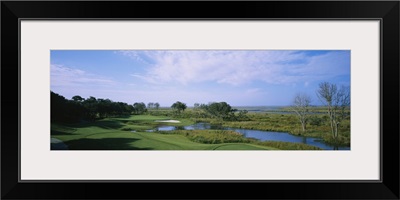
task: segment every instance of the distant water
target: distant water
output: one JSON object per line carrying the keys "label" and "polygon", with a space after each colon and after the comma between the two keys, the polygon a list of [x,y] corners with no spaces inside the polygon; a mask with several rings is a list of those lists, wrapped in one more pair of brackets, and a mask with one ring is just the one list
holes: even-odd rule
{"label": "distant water", "polygon": [[238,106],[236,107],[232,107],[235,109],[242,110],[246,110],[250,112],[254,112],[271,111],[278,111],[285,107],[283,106]]}
{"label": "distant water", "polygon": [[[247,110],[248,112],[259,113],[267,113],[284,114],[295,114],[295,112],[286,110],[283,110],[283,108],[287,108],[289,106],[238,106],[232,108],[239,110]],[[307,112],[310,114],[324,114],[324,112]]]}

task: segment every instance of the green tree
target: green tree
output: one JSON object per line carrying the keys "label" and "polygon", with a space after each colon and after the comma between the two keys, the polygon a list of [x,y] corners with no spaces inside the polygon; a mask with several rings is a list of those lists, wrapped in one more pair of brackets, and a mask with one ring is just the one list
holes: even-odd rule
{"label": "green tree", "polygon": [[178,114],[182,112],[187,108],[186,104],[179,101],[175,102],[174,104],[172,104],[171,108],[172,108],[176,110]]}
{"label": "green tree", "polygon": [[140,102],[137,102],[133,104],[134,110],[136,114],[142,114],[147,111],[146,109],[146,105],[142,102],[138,103]]}
{"label": "green tree", "polygon": [[119,109],[114,107],[113,106],[114,103],[111,100],[107,99],[97,99],[97,110],[99,117],[99,118],[103,118],[108,117],[115,109]]}
{"label": "green tree", "polygon": [[92,96],[90,96],[90,97],[86,99],[83,103],[83,104],[86,109],[86,114],[85,118],[86,118],[94,122],[97,117],[98,109],[98,103],[96,98]]}
{"label": "green tree", "polygon": [[71,100],[68,100],[62,96],[51,91],[51,122],[78,122],[82,120],[89,120],[93,121],[99,118],[122,115],[131,114],[134,109],[133,106],[123,102],[114,102],[109,99],[97,99],[94,97],[90,97],[85,99],[76,94]]}
{"label": "green tree", "polygon": [[52,122],[65,121],[66,117],[65,118],[65,114],[67,111],[67,99],[60,95],[51,91],[51,97],[50,101],[51,107],[51,120]]}
{"label": "green tree", "polygon": [[233,119],[234,117],[234,112],[237,110],[232,108],[228,103],[224,102],[212,102],[214,103],[209,103],[209,105],[205,106],[203,104],[202,108],[204,109],[213,116],[224,120]]}
{"label": "green tree", "polygon": [[76,95],[72,97],[72,101],[73,100],[76,102],[81,102],[85,100],[85,99],[78,95]]}

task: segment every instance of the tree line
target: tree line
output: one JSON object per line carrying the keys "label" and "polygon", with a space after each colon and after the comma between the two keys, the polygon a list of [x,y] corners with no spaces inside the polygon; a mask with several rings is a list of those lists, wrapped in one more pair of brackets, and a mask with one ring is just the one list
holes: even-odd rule
{"label": "tree line", "polygon": [[[190,114],[195,115],[189,117],[206,118],[216,118],[222,120],[229,121],[246,120],[250,119],[245,115],[249,112],[246,110],[242,110],[238,111],[237,109],[231,108],[233,107],[226,102],[211,102],[207,104],[194,103],[194,105],[193,109],[195,112]],[[176,113],[176,114],[180,115],[184,114],[182,112],[187,108],[186,104],[178,101],[172,105],[171,108],[175,109]],[[237,113],[239,114],[234,114]]]}
{"label": "tree line", "polygon": [[[147,105],[142,102],[136,102],[131,105],[124,102],[115,102],[109,99],[96,98],[91,96],[85,99],[78,95],[72,97],[70,100],[65,98],[65,97],[51,91],[51,122],[78,122],[83,120],[86,121],[94,121],[97,119],[102,119],[108,117],[112,117],[126,115],[137,114],[137,115],[146,113],[150,109],[159,109],[160,105],[158,102],[154,103],[150,101]],[[238,110],[232,108],[227,102],[213,102],[206,104],[195,103],[194,110],[201,110],[202,114],[196,117],[217,118],[223,120],[243,120],[248,119],[246,115],[247,111],[243,110],[239,111],[238,115],[234,115]],[[178,101],[171,105],[171,107],[174,111],[175,115],[181,115],[187,107],[185,103]]]}
{"label": "tree line", "polygon": [[[136,114],[142,114],[148,111],[145,103],[141,102],[137,102],[132,105],[128,104],[124,102],[115,102],[109,99],[96,98],[91,96],[91,97],[85,99],[78,95],[72,97],[72,99],[70,100],[58,94],[51,91],[51,122],[77,122],[83,120],[91,121],[108,117],[127,115]],[[159,103],[149,103],[151,109],[158,109],[160,105]]]}

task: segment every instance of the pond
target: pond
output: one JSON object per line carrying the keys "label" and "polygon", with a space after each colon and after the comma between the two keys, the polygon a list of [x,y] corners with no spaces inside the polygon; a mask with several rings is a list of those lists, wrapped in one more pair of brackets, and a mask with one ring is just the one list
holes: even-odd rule
{"label": "pond", "polygon": [[174,126],[161,126],[153,130],[147,130],[150,131],[161,131],[184,130],[231,130],[242,134],[248,138],[253,138],[257,139],[261,141],[278,141],[287,142],[302,143],[321,148],[327,150],[350,150],[350,147],[340,146],[334,146],[326,144],[318,138],[309,137],[292,135],[288,133],[282,132],[277,132],[256,130],[236,128],[222,127],[223,126],[212,125],[208,123],[197,123],[192,125],[180,127]]}

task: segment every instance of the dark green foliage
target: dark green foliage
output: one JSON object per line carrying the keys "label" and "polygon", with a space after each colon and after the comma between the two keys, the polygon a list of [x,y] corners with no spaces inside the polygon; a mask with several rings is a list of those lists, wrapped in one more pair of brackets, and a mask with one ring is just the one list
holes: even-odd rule
{"label": "dark green foliage", "polygon": [[324,122],[329,120],[329,117],[326,115],[325,114],[322,118],[322,119]]}
{"label": "dark green foliage", "polygon": [[310,125],[319,126],[323,124],[323,122],[324,124],[326,120],[323,119],[323,118],[315,116],[313,116],[309,118],[309,121]]}
{"label": "dark green foliage", "polygon": [[149,102],[147,105],[147,108],[150,109],[159,109],[160,105],[158,102],[154,103],[153,102]]}
{"label": "dark green foliage", "polygon": [[236,118],[234,112],[238,110],[232,108],[228,103],[224,102],[214,102],[207,105],[201,105],[201,108],[209,113],[212,117],[219,118],[223,120],[235,120]]}
{"label": "dark green foliage", "polygon": [[85,99],[78,95],[74,96],[73,95],[72,100],[73,100],[77,102],[81,102],[85,100]]}
{"label": "dark green foliage", "polygon": [[248,111],[246,110],[240,110],[238,114],[237,119],[241,121],[247,121],[251,119],[247,116]]}
{"label": "dark green foliage", "polygon": [[82,120],[88,121],[92,121],[103,118],[113,116],[129,115],[133,110],[133,106],[127,104],[122,102],[114,102],[108,99],[97,99],[94,97],[90,97],[85,99],[77,95],[72,98],[72,100],[69,100],[62,96],[51,91],[51,122],[78,122]]}
{"label": "dark green foliage", "polygon": [[326,144],[333,145],[346,146],[350,146],[350,135],[349,135],[342,134],[337,137],[336,138],[331,135],[325,135],[323,140]]}
{"label": "dark green foliage", "polygon": [[51,91],[51,121],[54,122],[75,122],[80,120],[84,118],[87,112],[87,109],[83,106],[81,102],[76,101],[68,100],[64,97]]}
{"label": "dark green foliage", "polygon": [[66,104],[67,100],[64,97],[57,94],[51,91],[51,121],[60,121],[64,120],[64,114],[66,110]]}
{"label": "dark green foliage", "polygon": [[139,103],[137,102],[133,104],[133,110],[135,114],[142,114],[146,112],[147,112],[147,111],[145,103],[141,102]]}
{"label": "dark green foliage", "polygon": [[179,101],[175,102],[174,104],[172,104],[171,108],[175,109],[178,114],[179,114],[187,108],[186,104]]}

